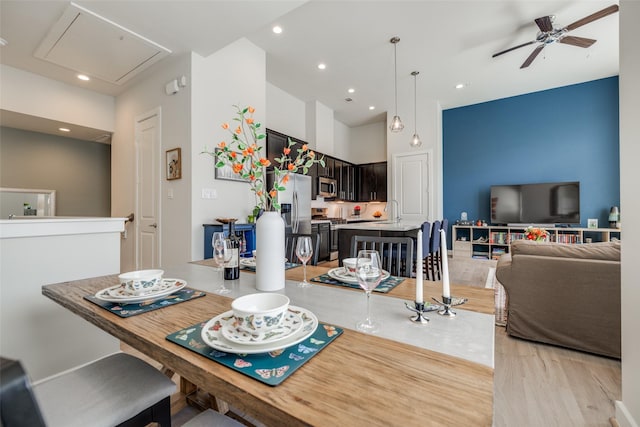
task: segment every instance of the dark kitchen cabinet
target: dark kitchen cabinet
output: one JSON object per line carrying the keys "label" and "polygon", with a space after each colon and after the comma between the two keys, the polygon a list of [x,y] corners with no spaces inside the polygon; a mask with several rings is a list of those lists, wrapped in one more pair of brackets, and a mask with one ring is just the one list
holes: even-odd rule
{"label": "dark kitchen cabinet", "polygon": [[338,191],[337,192],[337,199],[345,201],[356,201],[355,182],[355,166],[347,162],[336,159],[335,162],[335,174],[337,182]]}
{"label": "dark kitchen cabinet", "polygon": [[359,180],[360,184],[358,194],[358,201],[364,202],[373,201],[386,201],[387,197],[387,162],[380,162],[378,163],[374,163],[359,165],[358,170]]}
{"label": "dark kitchen cabinet", "polygon": [[325,261],[329,260],[330,250],[330,223],[318,223],[316,224],[312,224],[312,234],[318,233],[320,237],[319,242],[318,261]]}
{"label": "dark kitchen cabinet", "polygon": [[325,166],[318,165],[318,176],[320,177],[335,178],[335,163],[336,159],[328,155],[324,155]]}
{"label": "dark kitchen cabinet", "polygon": [[[272,170],[275,165],[281,169],[287,166],[285,165],[281,165],[275,160],[282,157],[284,148],[288,147],[288,141],[290,137],[281,133],[268,129],[266,131],[266,147],[267,159],[272,163],[268,170]],[[291,147],[291,152],[289,157],[295,159],[297,156],[297,149],[302,147],[306,143],[291,137],[291,139],[294,143]]]}

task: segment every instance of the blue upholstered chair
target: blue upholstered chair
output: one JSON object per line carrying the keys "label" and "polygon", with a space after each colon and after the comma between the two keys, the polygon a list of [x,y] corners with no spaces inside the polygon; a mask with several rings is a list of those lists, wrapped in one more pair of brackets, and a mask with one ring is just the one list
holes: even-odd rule
{"label": "blue upholstered chair", "polygon": [[430,280],[441,280],[441,273],[440,265],[438,260],[440,248],[440,236],[441,222],[437,220],[433,222],[431,230],[431,237],[429,243],[428,259],[429,267]]}

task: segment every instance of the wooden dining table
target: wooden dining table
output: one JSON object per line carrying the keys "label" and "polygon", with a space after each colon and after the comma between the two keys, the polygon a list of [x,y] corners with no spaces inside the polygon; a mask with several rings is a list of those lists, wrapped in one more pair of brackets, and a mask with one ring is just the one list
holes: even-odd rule
{"label": "wooden dining table", "polygon": [[[206,292],[206,296],[127,318],[122,318],[83,298],[118,283],[117,275],[112,275],[43,286],[42,292],[47,297],[144,354],[198,387],[268,426],[299,425],[333,426],[338,425],[408,426],[451,425],[491,426],[493,417],[493,342],[489,343],[491,358],[490,363],[481,363],[415,345],[407,337],[397,339],[358,332],[350,325],[339,325],[345,331],[277,387],[269,386],[167,340],[167,336],[188,326],[203,322],[229,310],[232,298],[250,292],[255,282],[253,273],[243,271],[239,280],[230,283],[231,294],[225,296],[214,293],[217,274],[208,264],[212,261],[205,260],[166,270],[165,277],[180,277],[188,280],[188,286]],[[452,293],[466,296],[469,301],[457,311],[470,313],[451,322],[460,322],[460,330],[473,330],[471,314],[493,320],[493,290],[451,284]],[[341,301],[360,296],[362,291],[315,283],[316,299],[328,293],[332,305],[340,307]],[[415,279],[408,278],[378,301],[393,302],[412,301],[415,294]],[[296,295],[296,282],[302,279],[302,267],[286,270],[286,293]],[[407,311],[406,327],[423,338],[415,341],[429,341],[430,325],[418,330],[408,319],[411,312]],[[424,296],[439,296],[442,285],[438,282],[424,281]],[[329,269],[319,266],[308,266],[308,277],[325,273]],[[319,306],[313,311],[321,321],[330,323]]]}

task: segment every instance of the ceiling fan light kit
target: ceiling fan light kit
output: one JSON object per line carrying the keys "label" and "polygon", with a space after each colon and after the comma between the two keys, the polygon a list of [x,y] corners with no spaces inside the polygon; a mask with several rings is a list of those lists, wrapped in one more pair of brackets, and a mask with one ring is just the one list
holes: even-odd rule
{"label": "ceiling fan light kit", "polygon": [[395,99],[395,114],[390,125],[390,130],[395,133],[399,132],[403,130],[404,126],[397,112],[397,44],[401,39],[396,36],[392,38],[391,37],[390,41],[394,46],[394,77]]}
{"label": "ceiling fan light kit", "polygon": [[555,19],[555,15],[551,15],[538,18],[534,20],[539,29],[535,40],[530,41],[507,49],[492,55],[493,58],[512,51],[535,43],[540,43],[526,59],[520,68],[526,68],[533,62],[543,49],[546,46],[557,42],[583,48],[587,48],[594,44],[597,40],[588,38],[567,35],[567,33],[577,28],[612,14],[618,12],[619,6],[615,4],[578,20],[569,25],[559,28],[552,26]]}

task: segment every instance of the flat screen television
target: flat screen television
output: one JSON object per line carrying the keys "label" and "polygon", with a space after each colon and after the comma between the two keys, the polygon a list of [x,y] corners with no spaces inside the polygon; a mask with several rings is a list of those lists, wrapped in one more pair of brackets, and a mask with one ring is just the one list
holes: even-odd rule
{"label": "flat screen television", "polygon": [[491,216],[491,223],[496,225],[551,224],[580,224],[580,182],[556,182],[554,183],[522,184],[514,185],[497,185],[491,186],[491,198],[490,202]]}

